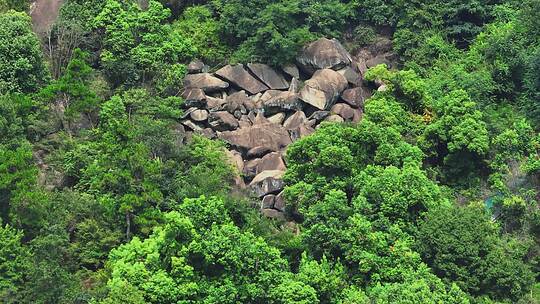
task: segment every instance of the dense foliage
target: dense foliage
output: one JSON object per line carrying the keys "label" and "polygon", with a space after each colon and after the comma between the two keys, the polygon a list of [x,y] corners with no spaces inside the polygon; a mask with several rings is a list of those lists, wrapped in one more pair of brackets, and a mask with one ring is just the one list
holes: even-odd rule
{"label": "dense foliage", "polygon": [[[476,1],[288,0],[137,1],[127,0],[65,0],[48,37],[38,37],[32,30],[28,1],[0,0],[0,303],[273,303],[278,304],[457,303],[540,303],[540,0],[484,0]],[[321,36],[339,38],[351,52],[374,42],[378,36],[391,36],[399,68],[375,65],[364,76],[366,83],[381,82],[385,86],[365,102],[363,117],[358,125],[323,123],[316,132],[288,146],[285,180],[286,224],[263,218],[248,197],[240,196],[233,188],[236,170],[227,158],[225,143],[198,136],[183,138],[180,92],[189,61],[201,58],[213,68],[236,62],[266,62],[277,66],[292,62],[302,46]]]}

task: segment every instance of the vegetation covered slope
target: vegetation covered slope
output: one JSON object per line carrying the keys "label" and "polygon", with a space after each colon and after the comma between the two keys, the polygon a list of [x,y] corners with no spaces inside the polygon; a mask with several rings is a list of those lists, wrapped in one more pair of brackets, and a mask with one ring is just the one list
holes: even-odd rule
{"label": "vegetation covered slope", "polygon": [[[269,0],[157,1],[105,0],[66,0],[54,26],[43,38],[33,34],[26,1],[0,0],[0,301],[5,303],[388,303],[540,303],[540,27],[540,0],[498,1]],[[224,154],[224,143],[196,136],[186,142],[179,133],[182,99],[180,93],[187,63],[198,57],[215,68],[234,62],[265,62],[278,67],[293,62],[301,46],[322,36],[340,39],[353,52],[375,41],[378,35],[392,35],[394,52],[399,55],[399,70],[376,65],[364,75],[365,82],[378,81],[386,85],[365,103],[363,120],[356,125],[325,123],[313,134],[288,146],[285,196],[287,223],[264,219],[248,200],[232,188],[236,171]]]}

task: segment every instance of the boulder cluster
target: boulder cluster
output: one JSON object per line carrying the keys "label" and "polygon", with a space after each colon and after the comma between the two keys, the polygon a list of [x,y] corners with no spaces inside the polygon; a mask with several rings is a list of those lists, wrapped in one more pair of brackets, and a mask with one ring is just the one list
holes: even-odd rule
{"label": "boulder cluster", "polygon": [[247,64],[227,65],[210,74],[207,66],[198,60],[188,65],[188,74],[184,80],[184,89],[182,96],[185,102],[185,112],[181,123],[187,134],[197,133],[212,138],[219,138],[229,145],[229,158],[238,170],[237,187],[247,188],[262,201],[261,205],[262,213],[269,217],[282,218],[285,207],[282,192],[284,185],[282,178],[287,167],[284,156],[286,147],[293,142],[312,133],[322,121],[358,123],[362,117],[364,100],[370,97],[370,90],[364,85],[362,76],[365,71],[366,61],[359,62],[353,58],[337,40],[322,38],[304,47],[297,59],[297,64],[274,68],[265,64],[253,63]]}

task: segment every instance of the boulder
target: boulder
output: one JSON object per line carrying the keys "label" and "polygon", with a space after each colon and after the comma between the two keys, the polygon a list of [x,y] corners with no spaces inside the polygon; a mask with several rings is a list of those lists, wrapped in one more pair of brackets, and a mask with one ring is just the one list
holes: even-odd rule
{"label": "boulder", "polygon": [[220,111],[216,112],[211,112],[208,118],[209,124],[214,130],[219,131],[228,131],[236,129],[239,127],[239,123],[233,115],[228,112],[224,111]]}
{"label": "boulder", "polygon": [[199,88],[187,88],[182,92],[181,97],[183,98],[185,107],[198,107],[203,108],[206,104],[206,100],[207,98],[203,90]]}
{"label": "boulder", "polygon": [[221,110],[223,109],[225,104],[226,104],[226,100],[224,99],[207,96],[206,97],[206,108],[211,111],[216,111]]}
{"label": "boulder", "polygon": [[216,137],[216,132],[211,128],[203,128],[205,129],[195,131],[195,133],[196,133],[210,139],[215,139]]}
{"label": "boulder", "polygon": [[289,64],[282,67],[283,72],[290,76],[290,77],[299,79],[300,77],[300,75],[299,70],[297,66],[293,64]]}
{"label": "boulder", "polygon": [[283,221],[285,220],[285,215],[281,212],[277,210],[273,209],[262,209],[261,212],[264,216],[269,218],[278,220]]}
{"label": "boulder", "polygon": [[267,90],[261,95],[258,101],[258,102],[263,103],[268,100],[272,99],[272,98],[277,96],[284,92],[283,91],[277,90]]}
{"label": "boulder", "polygon": [[194,121],[188,120],[184,120],[180,122],[185,126],[194,131],[202,131],[203,129],[203,128],[193,122]]}
{"label": "boulder", "polygon": [[273,69],[269,65],[257,63],[253,64],[251,62],[248,66],[249,70],[270,89],[285,90],[289,88],[289,86],[287,82],[283,76],[279,74]]}
{"label": "boulder", "polygon": [[249,186],[253,193],[259,197],[262,197],[268,194],[274,194],[280,192],[284,187],[284,182],[282,178],[285,172],[280,170],[268,170],[260,173],[256,175],[254,179],[250,182]]}
{"label": "boulder", "polygon": [[239,126],[240,128],[244,128],[251,127],[252,123],[249,118],[248,115],[242,115],[238,122],[239,122]]}
{"label": "boulder", "polygon": [[353,109],[354,113],[352,120],[353,123],[357,123],[360,122],[363,116],[363,111],[360,109]]}
{"label": "boulder", "polygon": [[269,194],[271,195],[266,195],[262,200],[261,205],[261,209],[272,209],[274,206],[274,201],[276,196],[273,194]]}
{"label": "boulder", "polygon": [[261,157],[270,152],[272,151],[267,147],[263,146],[258,146],[251,149],[247,152],[247,157],[250,158],[256,158]]}
{"label": "boulder", "polygon": [[269,89],[266,85],[254,77],[247,71],[244,69],[243,65],[239,64],[234,66],[230,65],[227,65],[215,72],[216,75],[226,80],[240,88],[245,90],[251,94],[255,94]]}
{"label": "boulder", "polygon": [[299,93],[300,84],[298,78],[294,77],[296,78],[292,78],[289,88],[289,92]]}
{"label": "boulder", "polygon": [[200,122],[207,120],[208,116],[208,110],[198,109],[190,113],[190,117],[193,121]]}
{"label": "boulder", "polygon": [[271,123],[280,124],[282,124],[286,116],[286,114],[282,112],[280,112],[267,118]]}
{"label": "boulder", "polygon": [[307,118],[304,112],[300,111],[297,111],[292,115],[288,118],[286,120],[283,124],[283,125],[287,130],[291,130],[296,128],[307,121]]}
{"label": "boulder", "polygon": [[237,110],[242,109],[240,108],[246,104],[251,104],[251,100],[248,97],[244,90],[237,92],[236,92],[228,96],[227,95],[226,101],[225,108],[229,113],[233,113]]}
{"label": "boulder", "polygon": [[286,203],[284,197],[284,193],[283,191],[276,195],[275,196],[273,202],[273,208],[279,211],[284,212],[286,207]]}
{"label": "boulder", "polygon": [[245,151],[249,151],[251,149],[259,146],[266,147],[272,151],[278,151],[289,145],[291,142],[288,132],[283,126],[271,123],[263,118],[267,122],[258,122],[256,118],[253,126],[249,127],[221,133],[218,137],[223,140],[236,147]]}
{"label": "boulder", "polygon": [[347,104],[343,103],[337,103],[339,104],[335,104],[331,109],[331,112],[340,116],[346,121],[352,120],[355,114],[353,113],[355,112],[352,107]]}
{"label": "boulder", "polygon": [[353,86],[357,86],[361,85],[362,81],[361,75],[354,70],[354,69],[349,66],[346,67],[337,71],[339,73],[344,76],[348,83],[352,85]]}
{"label": "boulder", "polygon": [[258,158],[256,159],[249,160],[244,162],[243,173],[243,174],[247,179],[251,179],[257,175],[257,173],[259,173],[257,169],[262,159]]}
{"label": "boulder", "polygon": [[328,69],[318,70],[311,79],[307,80],[299,95],[300,99],[320,110],[328,110],[337,99],[342,91],[347,87],[347,81],[344,76],[335,71]]}
{"label": "boulder", "polygon": [[391,66],[391,64],[384,54],[380,54],[382,55],[378,55],[366,61],[366,65],[368,69],[376,66],[381,64],[385,64],[389,69]]}
{"label": "boulder", "polygon": [[344,119],[340,116],[336,114],[333,114],[329,116],[323,121],[338,123],[340,123],[344,122]]}
{"label": "boulder", "polygon": [[298,94],[293,92],[285,91],[280,91],[280,93],[263,102],[263,108],[266,115],[269,115],[283,111],[297,111],[302,109],[302,102],[298,98]]}
{"label": "boulder", "polygon": [[199,73],[206,72],[207,68],[203,62],[199,60],[194,60],[188,64],[187,69],[188,74],[194,74]]}
{"label": "boulder", "polygon": [[258,163],[256,169],[256,173],[258,174],[264,171],[268,171],[268,170],[272,171],[277,170],[285,171],[286,170],[286,166],[280,153],[278,152],[274,152],[264,155]]}
{"label": "boulder", "polygon": [[313,74],[316,70],[323,69],[331,69],[338,70],[350,64],[352,60],[350,55],[341,44],[338,40],[334,39],[321,38],[304,47],[297,58],[300,68],[309,74]]}
{"label": "boulder", "polygon": [[229,87],[229,83],[226,82],[216,77],[215,77],[208,73],[200,73],[196,74],[189,74],[185,76],[184,81],[184,88],[197,88],[202,89],[205,93],[209,93],[225,89]]}
{"label": "boulder", "polygon": [[244,164],[241,153],[237,152],[239,151],[231,150],[226,150],[226,154],[229,161],[233,166],[237,169],[238,173],[242,173],[244,169]]}
{"label": "boulder", "polygon": [[370,97],[370,95],[368,91],[362,87],[356,87],[354,88],[345,90],[341,95],[341,99],[354,108],[363,108],[364,102],[366,99]]}
{"label": "boulder", "polygon": [[310,115],[309,120],[315,120],[317,124],[318,123],[325,119],[326,117],[330,115],[330,112],[328,111],[315,111]]}

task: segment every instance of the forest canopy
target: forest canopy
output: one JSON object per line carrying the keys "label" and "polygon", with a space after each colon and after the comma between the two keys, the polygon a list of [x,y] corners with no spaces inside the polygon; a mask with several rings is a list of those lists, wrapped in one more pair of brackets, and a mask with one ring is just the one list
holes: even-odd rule
{"label": "forest canopy", "polygon": [[[0,0],[0,303],[86,303],[90,304],[243,303],[301,304],[469,303],[473,304],[540,303],[540,0],[418,1],[362,0],[143,0],[64,0],[46,32],[35,28],[40,6],[26,0]],[[322,53],[336,55],[330,60],[317,60]]]}

